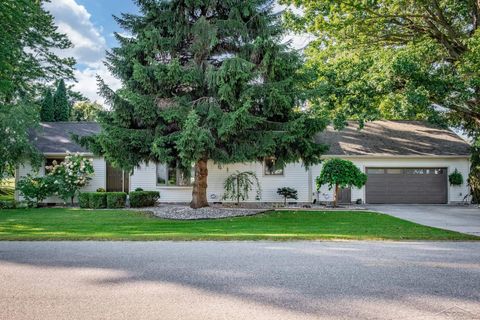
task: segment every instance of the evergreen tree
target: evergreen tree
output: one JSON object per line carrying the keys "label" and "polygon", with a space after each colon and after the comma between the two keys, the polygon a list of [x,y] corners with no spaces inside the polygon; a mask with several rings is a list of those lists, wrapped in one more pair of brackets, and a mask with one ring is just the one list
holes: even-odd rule
{"label": "evergreen tree", "polygon": [[53,100],[54,121],[68,121],[70,114],[70,109],[68,100],[67,96],[67,92],[64,80],[63,79],[58,82],[56,91]]}
{"label": "evergreen tree", "polygon": [[41,103],[40,116],[41,121],[48,122],[50,122],[55,121],[54,112],[54,102],[52,93],[50,89],[45,90],[45,94]]}
{"label": "evergreen tree", "polygon": [[324,121],[314,117],[311,110],[301,104],[303,81],[298,71],[302,63],[300,56],[282,42],[283,34],[278,15],[272,12],[273,0],[225,0],[221,1],[201,0],[194,1],[176,0],[169,1],[137,0],[141,15],[124,14],[116,19],[121,27],[134,36],[130,39],[115,34],[121,45],[109,52],[107,58],[110,71],[123,82],[123,87],[115,92],[99,80],[101,93],[112,106],[112,112],[103,112],[100,117],[103,130],[99,136],[82,141],[96,151],[101,153],[112,163],[125,169],[132,169],[143,161],[156,161],[172,165],[176,163],[186,170],[194,164],[195,172],[191,206],[195,208],[207,206],[207,160],[222,164],[251,161],[262,161],[266,157],[275,157],[277,166],[302,159],[306,165],[319,162],[324,146],[314,143],[313,135],[324,128]]}

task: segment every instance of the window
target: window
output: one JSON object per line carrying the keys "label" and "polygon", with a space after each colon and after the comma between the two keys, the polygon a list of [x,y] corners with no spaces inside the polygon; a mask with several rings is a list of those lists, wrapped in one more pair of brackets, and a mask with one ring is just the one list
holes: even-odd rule
{"label": "window", "polygon": [[177,165],[169,165],[160,163],[156,163],[156,177],[157,185],[162,186],[189,186],[193,184],[194,176],[194,167],[193,164],[190,170],[185,170],[181,168]]}
{"label": "window", "polygon": [[432,174],[434,173],[432,169],[428,169],[417,168],[413,169],[408,169],[406,170],[407,174],[420,175],[425,175]]}
{"label": "window", "polygon": [[367,170],[368,175],[369,174],[383,174],[385,173],[385,169],[369,168]]}
{"label": "window", "polygon": [[387,169],[387,174],[401,174],[403,173],[403,169],[389,168],[391,169]]}
{"label": "window", "polygon": [[49,173],[51,171],[52,167],[52,166],[57,165],[63,162],[66,159],[63,157],[61,158],[49,158],[45,159],[45,173]]}
{"label": "window", "polygon": [[283,175],[284,173],[284,169],[282,168],[278,168],[276,164],[276,158],[272,157],[268,157],[270,158],[265,158],[264,163],[264,174],[267,175]]}

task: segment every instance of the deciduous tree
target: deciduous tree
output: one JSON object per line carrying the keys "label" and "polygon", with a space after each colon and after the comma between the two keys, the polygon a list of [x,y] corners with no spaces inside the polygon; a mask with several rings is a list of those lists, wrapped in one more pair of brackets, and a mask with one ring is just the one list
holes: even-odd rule
{"label": "deciduous tree", "polygon": [[436,121],[447,120],[449,124],[460,126],[476,139],[480,126],[480,34],[478,30],[480,23],[480,2],[471,0],[459,1],[427,0],[381,0],[367,1],[345,0],[284,0],[280,2],[301,6],[303,15],[287,14],[287,20],[294,29],[310,32],[318,37],[308,48],[308,68],[316,70],[311,86],[317,90],[313,103],[336,120],[337,125],[342,125],[347,118],[366,120],[378,118],[426,119]]}

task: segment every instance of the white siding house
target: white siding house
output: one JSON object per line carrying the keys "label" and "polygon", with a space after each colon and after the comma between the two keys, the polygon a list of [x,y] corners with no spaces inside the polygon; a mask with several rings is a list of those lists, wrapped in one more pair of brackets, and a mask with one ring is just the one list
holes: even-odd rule
{"label": "white siding house", "polygon": [[[317,136],[317,142],[329,145],[330,149],[324,158],[337,157],[350,160],[369,176],[369,182],[361,189],[344,190],[342,194],[344,202],[401,203],[455,203],[468,200],[469,189],[466,181],[470,168],[469,155],[470,145],[449,130],[434,127],[423,122],[411,121],[375,121],[367,124],[361,131],[354,122],[345,129],[337,132],[331,128]],[[93,159],[95,175],[84,191],[93,191],[98,188],[111,189],[115,187],[115,179],[121,179],[115,190],[159,190],[161,202],[176,203],[185,203],[190,201],[192,188],[173,171],[169,171],[165,166],[151,162],[140,164],[130,176],[118,174],[118,170],[110,168],[103,158],[95,156],[73,142],[70,135],[89,135],[98,133],[100,129],[96,123],[86,122],[42,123],[42,130],[33,134],[33,141],[44,154],[46,158],[57,158],[70,153],[79,152]],[[254,171],[262,187],[261,200],[255,199],[256,190],[252,191],[247,201],[278,202],[283,200],[276,192],[279,187],[290,187],[298,190],[298,203],[324,202],[333,200],[332,190],[324,186],[317,192],[315,184],[315,179],[321,171],[321,164],[306,168],[299,162],[289,164],[284,168],[273,173],[266,169],[265,163],[241,163],[225,165],[219,165],[209,160],[208,167],[209,172],[207,195],[210,202],[225,202],[223,184],[227,176],[237,171]],[[448,182],[448,175],[456,169],[464,178],[464,183],[460,186],[451,186]],[[31,167],[27,164],[17,169],[17,179],[33,172]],[[45,202],[59,202],[60,199],[50,198]],[[43,175],[45,170],[41,167],[37,174]],[[174,182],[169,182],[172,175],[176,177]]]}

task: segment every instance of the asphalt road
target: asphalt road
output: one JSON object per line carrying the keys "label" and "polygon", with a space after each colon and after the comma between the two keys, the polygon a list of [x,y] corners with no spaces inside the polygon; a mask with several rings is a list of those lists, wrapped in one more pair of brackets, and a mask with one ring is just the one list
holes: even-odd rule
{"label": "asphalt road", "polygon": [[480,243],[414,242],[160,242],[0,242],[0,319],[229,319],[450,319],[480,319]]}

